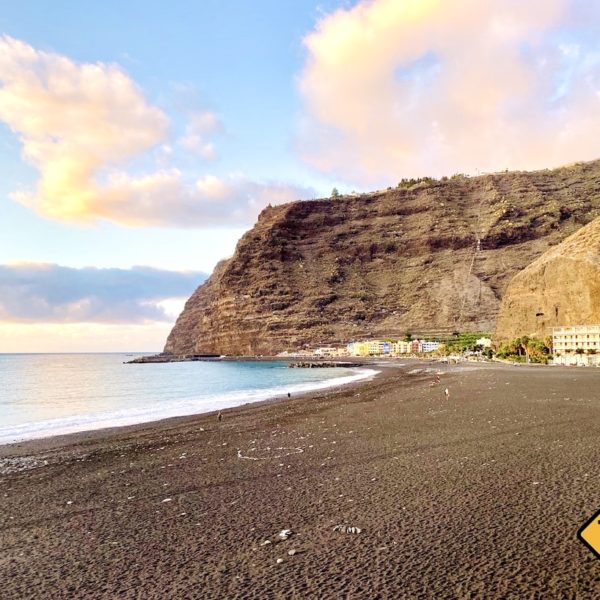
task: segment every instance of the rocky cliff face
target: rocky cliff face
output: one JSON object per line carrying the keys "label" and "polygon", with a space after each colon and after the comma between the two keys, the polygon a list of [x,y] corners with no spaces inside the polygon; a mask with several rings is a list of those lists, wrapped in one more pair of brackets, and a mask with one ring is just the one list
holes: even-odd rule
{"label": "rocky cliff face", "polygon": [[215,352],[230,354],[270,354],[307,345],[342,343],[356,338],[461,330],[492,331],[507,283],[513,276],[549,249],[600,214],[600,161],[550,171],[496,174],[472,178],[461,177],[353,197],[298,202],[265,209],[254,227],[242,237],[232,258],[219,264],[211,278],[192,295],[169,337],[164,351],[176,354]]}
{"label": "rocky cliff face", "polygon": [[600,219],[596,219],[557,246],[552,248],[514,277],[508,287],[502,302],[496,335],[498,340],[509,340],[524,335],[532,335],[542,338],[551,333],[552,327],[570,325],[600,324]]}

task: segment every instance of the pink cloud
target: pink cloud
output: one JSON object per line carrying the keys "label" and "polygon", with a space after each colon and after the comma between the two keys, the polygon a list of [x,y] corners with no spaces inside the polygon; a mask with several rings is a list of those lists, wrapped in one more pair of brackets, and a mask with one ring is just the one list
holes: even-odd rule
{"label": "pink cloud", "polygon": [[[169,165],[172,149],[168,140],[170,121],[163,111],[149,103],[138,86],[119,66],[100,63],[79,64],[62,55],[39,51],[26,43],[4,36],[0,41],[0,119],[14,131],[21,143],[23,158],[39,171],[39,179],[34,189],[18,190],[11,197],[47,218],[80,223],[104,220],[127,226],[140,227],[150,226],[203,227],[214,225],[247,225],[252,223],[262,208],[275,198],[290,200],[313,195],[310,190],[276,182],[263,182],[235,176],[217,178],[208,174],[186,179],[179,170]],[[210,160],[216,158],[216,150],[210,138],[222,131],[222,125],[216,114],[207,111],[191,114],[182,146]],[[155,148],[164,168],[146,174],[132,175],[121,166]]]}
{"label": "pink cloud", "polygon": [[[598,54],[582,48],[567,50],[557,34],[563,25],[582,27],[578,3],[567,0],[451,0],[364,0],[350,9],[342,9],[323,17],[304,41],[308,56],[298,82],[305,109],[297,147],[302,158],[317,169],[365,185],[394,181],[405,176],[514,169],[540,168],[599,157],[600,111],[600,61]],[[561,96],[553,102],[561,76],[569,71],[572,75]],[[585,55],[577,58],[572,53],[578,51]]]}

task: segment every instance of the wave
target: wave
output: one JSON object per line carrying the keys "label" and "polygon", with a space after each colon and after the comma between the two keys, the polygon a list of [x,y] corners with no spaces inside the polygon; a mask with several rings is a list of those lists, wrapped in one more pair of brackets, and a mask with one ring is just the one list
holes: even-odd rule
{"label": "wave", "polygon": [[321,381],[317,381],[253,390],[240,390],[202,399],[173,400],[155,405],[108,412],[77,415],[5,427],[0,427],[0,445],[67,434],[152,422],[168,418],[201,414],[267,400],[286,395],[303,393],[341,386],[374,377],[379,371],[371,369],[353,369],[354,374]]}

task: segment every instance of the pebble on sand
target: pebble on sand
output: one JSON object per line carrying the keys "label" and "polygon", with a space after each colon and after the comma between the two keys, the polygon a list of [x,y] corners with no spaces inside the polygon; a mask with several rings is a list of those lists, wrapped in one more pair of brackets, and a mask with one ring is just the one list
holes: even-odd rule
{"label": "pebble on sand", "polygon": [[334,527],[333,530],[337,532],[353,534],[360,534],[362,530],[360,528],[353,526],[343,525],[341,524]]}

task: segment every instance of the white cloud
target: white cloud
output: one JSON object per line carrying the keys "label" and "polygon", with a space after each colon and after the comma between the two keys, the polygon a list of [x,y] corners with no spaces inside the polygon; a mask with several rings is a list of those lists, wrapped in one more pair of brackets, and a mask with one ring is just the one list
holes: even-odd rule
{"label": "white cloud", "polygon": [[218,116],[212,112],[208,111],[203,111],[190,114],[185,133],[179,142],[185,149],[198,155],[205,160],[209,161],[213,161],[217,160],[218,156],[214,143],[210,138],[223,132],[224,128]]}
{"label": "white cloud", "polygon": [[[35,190],[19,190],[12,197],[45,217],[74,222],[89,222],[102,219],[129,226],[152,226],[203,227],[215,224],[247,225],[252,223],[260,210],[274,198],[294,199],[309,195],[312,191],[274,182],[257,182],[242,177],[225,177],[207,188],[206,177],[188,181],[178,169],[169,166],[174,152],[168,139],[169,119],[158,107],[150,105],[132,79],[119,66],[103,64],[78,64],[63,55],[36,50],[26,43],[4,36],[0,41],[0,117],[17,135],[22,145],[23,157],[39,171],[40,177]],[[210,112],[191,113],[183,144],[207,159],[216,159],[216,150],[210,138],[221,131],[222,126],[217,116]],[[122,165],[143,155],[155,147],[161,169],[144,175],[135,175],[123,170]],[[217,198],[210,194],[218,189]]]}
{"label": "white cloud", "polygon": [[[306,108],[298,143],[300,155],[317,169],[363,184],[393,182],[403,176],[496,170],[507,168],[539,168],[600,157],[600,115],[600,62],[597,36],[589,35],[600,16],[599,8],[591,10],[596,18],[590,21],[589,6],[585,24],[580,0],[363,0],[350,9],[342,9],[324,17],[304,41],[308,56],[298,84]],[[575,47],[565,41],[573,30],[584,31],[588,26],[585,47]]]}
{"label": "white cloud", "polygon": [[159,227],[168,224],[184,227],[219,225],[227,226],[253,223],[260,211],[269,204],[275,204],[310,197],[314,194],[310,189],[297,187],[286,184],[256,182],[243,177],[222,178],[212,175],[203,176],[191,184],[186,184],[177,169],[159,171],[144,177],[132,177],[122,172],[112,174],[104,191],[104,196],[88,205],[94,216],[134,227],[151,226]]}
{"label": "white cloud", "polygon": [[116,66],[99,64],[78,65],[63,56],[37,51],[27,44],[5,37],[0,42],[0,118],[19,136],[23,146],[23,157],[40,171],[41,177],[35,194],[20,192],[14,197],[53,218],[88,218],[90,204],[99,202],[104,190],[94,181],[99,170],[149,149],[166,135],[168,120],[160,110],[147,104],[140,91],[126,74]]}

